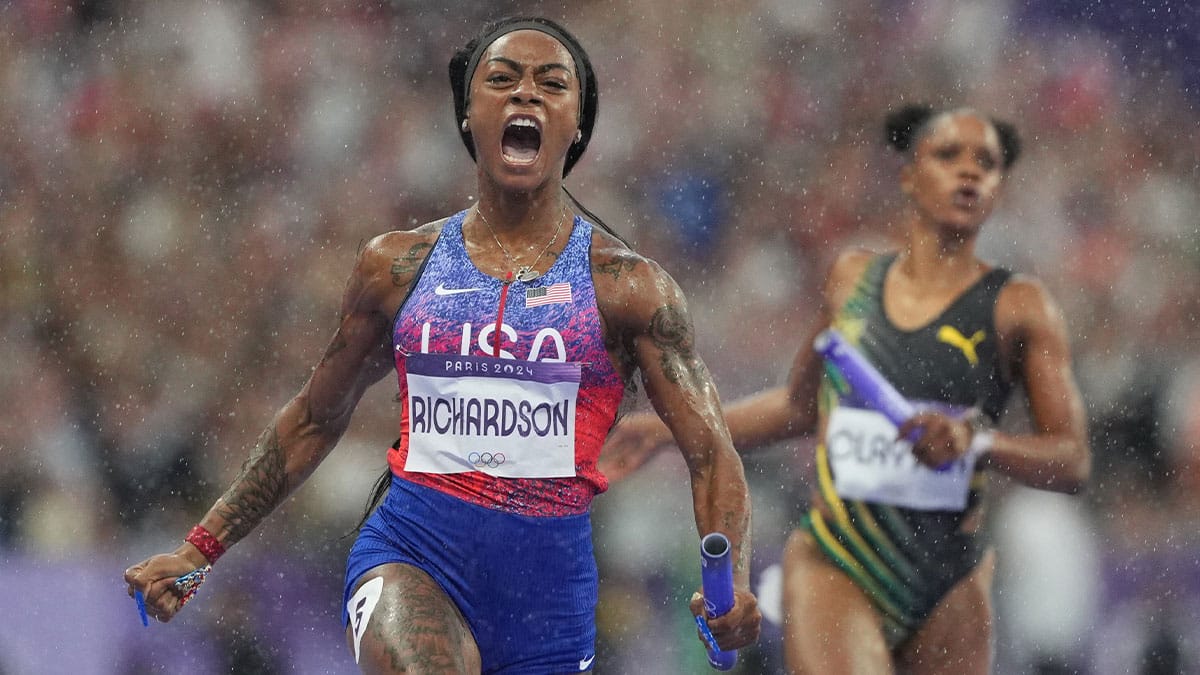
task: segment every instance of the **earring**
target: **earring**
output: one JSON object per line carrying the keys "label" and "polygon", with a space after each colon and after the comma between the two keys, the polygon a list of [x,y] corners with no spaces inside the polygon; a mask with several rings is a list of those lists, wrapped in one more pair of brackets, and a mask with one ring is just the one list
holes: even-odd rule
{"label": "earring", "polygon": [[462,132],[466,133],[469,129],[468,124],[468,119],[464,118],[461,123],[461,128]]}
{"label": "earring", "polygon": [[575,143],[581,142],[582,138],[582,132],[581,130],[577,130],[577,132],[575,136]]}

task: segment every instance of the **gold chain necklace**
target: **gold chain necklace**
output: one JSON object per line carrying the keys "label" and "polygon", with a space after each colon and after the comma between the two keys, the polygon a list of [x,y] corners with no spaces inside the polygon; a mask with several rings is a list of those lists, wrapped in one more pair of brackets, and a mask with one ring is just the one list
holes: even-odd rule
{"label": "gold chain necklace", "polygon": [[519,265],[519,261],[515,259],[501,242],[487,219],[476,204],[475,212],[484,223],[496,243],[509,263],[510,268],[515,268],[515,276],[516,280],[527,283],[540,277],[541,273],[533,269],[541,258],[556,241],[560,233],[567,214],[565,204],[553,236],[541,250],[531,263],[527,265]]}

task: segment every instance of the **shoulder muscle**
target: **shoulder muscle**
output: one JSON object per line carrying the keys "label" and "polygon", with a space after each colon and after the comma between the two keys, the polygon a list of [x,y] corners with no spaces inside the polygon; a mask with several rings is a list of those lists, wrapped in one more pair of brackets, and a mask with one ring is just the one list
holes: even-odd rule
{"label": "shoulder muscle", "polygon": [[1019,354],[1031,347],[1042,349],[1066,349],[1068,340],[1065,320],[1059,307],[1043,284],[1035,278],[1017,273],[1002,289],[997,300],[995,320],[998,332],[1015,348],[1013,353]]}
{"label": "shoulder muscle", "polygon": [[840,309],[871,261],[877,254],[866,249],[858,248],[843,250],[834,261],[829,270],[824,288],[824,297],[826,305],[831,312]]}

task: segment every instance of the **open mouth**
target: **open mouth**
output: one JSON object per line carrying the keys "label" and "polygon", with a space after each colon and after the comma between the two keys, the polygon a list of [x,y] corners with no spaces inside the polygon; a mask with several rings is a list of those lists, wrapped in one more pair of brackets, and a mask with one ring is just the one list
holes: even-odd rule
{"label": "open mouth", "polygon": [[968,209],[973,208],[979,203],[979,191],[972,187],[968,187],[964,186],[956,190],[952,196],[952,202],[956,207]]}
{"label": "open mouth", "polygon": [[541,131],[539,123],[534,118],[524,117],[513,117],[506,126],[501,139],[502,153],[505,160],[514,163],[531,163],[537,158],[541,143]]}

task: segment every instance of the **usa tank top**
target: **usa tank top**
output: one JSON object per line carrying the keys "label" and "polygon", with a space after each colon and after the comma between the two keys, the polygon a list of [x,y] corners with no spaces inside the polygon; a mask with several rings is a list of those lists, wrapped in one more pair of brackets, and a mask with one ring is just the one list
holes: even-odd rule
{"label": "usa tank top", "polygon": [[[399,440],[387,453],[393,474],[482,506],[532,516],[570,515],[586,512],[593,497],[607,489],[607,481],[596,467],[601,446],[616,417],[625,386],[608,357],[590,269],[591,224],[576,216],[563,251],[545,274],[527,283],[516,279],[507,285],[477,268],[466,251],[462,230],[466,210],[447,221],[393,323],[393,346],[401,403]],[[444,447],[461,446],[458,456]]]}

